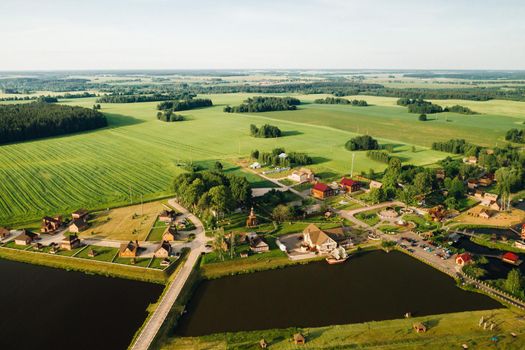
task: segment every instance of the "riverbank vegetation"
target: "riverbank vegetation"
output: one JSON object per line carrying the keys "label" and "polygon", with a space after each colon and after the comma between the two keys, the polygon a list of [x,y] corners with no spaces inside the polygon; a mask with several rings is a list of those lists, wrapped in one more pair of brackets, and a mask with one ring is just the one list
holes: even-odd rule
{"label": "riverbank vegetation", "polygon": [[36,139],[45,137],[61,135],[100,128],[107,126],[107,121],[105,116],[101,113],[92,109],[66,106],[42,102],[35,103],[0,105],[0,144],[21,141]]}

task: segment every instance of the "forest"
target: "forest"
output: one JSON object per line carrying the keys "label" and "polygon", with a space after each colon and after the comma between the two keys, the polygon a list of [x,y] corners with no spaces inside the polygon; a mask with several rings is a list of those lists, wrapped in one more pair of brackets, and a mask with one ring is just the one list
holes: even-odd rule
{"label": "forest", "polygon": [[165,101],[158,104],[157,109],[161,110],[165,110],[170,109],[174,111],[179,111],[195,109],[196,108],[209,107],[213,105],[212,101],[209,99],[196,99],[190,98],[192,99],[187,99],[175,101]]}
{"label": "forest", "polygon": [[21,104],[0,105],[0,142],[1,144],[72,133],[99,128],[107,126],[107,122],[106,118],[103,114],[96,110],[79,107],[74,107],[54,104],[34,102]]}
{"label": "forest", "polygon": [[97,99],[97,103],[130,103],[145,102],[164,101],[184,98],[188,98],[188,93],[184,92],[179,94],[164,94],[160,93],[150,94],[120,94],[104,95]]}
{"label": "forest", "polygon": [[223,112],[232,113],[263,112],[272,111],[297,110],[296,106],[300,104],[300,100],[296,98],[290,97],[269,97],[255,96],[257,97],[249,98],[244,101],[244,103],[238,106],[230,107],[232,106],[226,106]]}

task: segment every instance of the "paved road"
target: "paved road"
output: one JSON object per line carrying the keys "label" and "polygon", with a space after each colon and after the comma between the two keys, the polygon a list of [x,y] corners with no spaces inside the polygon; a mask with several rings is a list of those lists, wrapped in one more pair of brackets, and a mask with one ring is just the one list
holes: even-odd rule
{"label": "paved road", "polygon": [[172,199],[168,203],[189,218],[194,224],[196,228],[196,237],[192,242],[187,245],[191,250],[184,264],[175,277],[164,294],[158,306],[141,331],[131,349],[134,350],[148,350],[151,344],[180,293],[198,260],[200,254],[206,250],[205,245],[208,240],[205,235],[205,231],[202,222],[195,216]]}

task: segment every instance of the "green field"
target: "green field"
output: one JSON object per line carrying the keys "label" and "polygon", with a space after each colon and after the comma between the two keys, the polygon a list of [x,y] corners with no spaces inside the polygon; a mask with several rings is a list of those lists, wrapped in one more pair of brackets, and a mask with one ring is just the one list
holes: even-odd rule
{"label": "green field", "polygon": [[[344,143],[356,133],[367,133],[381,138],[381,143],[395,143],[395,155],[404,161],[421,165],[431,164],[447,155],[426,149],[432,141],[460,137],[483,144],[501,142],[504,131],[521,123],[525,116],[518,116],[522,103],[494,101],[462,103],[483,114],[483,105],[492,113],[499,110],[507,116],[487,114],[469,116],[449,114],[449,123],[440,115],[440,120],[417,122],[416,116],[395,105],[395,98],[359,96],[374,105],[369,107],[305,104],[297,111],[251,114],[226,114],[221,111],[225,104],[235,105],[253,94],[208,95],[215,103],[214,107],[183,112],[188,121],[177,123],[163,123],[156,120],[156,103],[102,104],[102,110],[108,117],[110,126],[104,129],[67,136],[0,146],[0,225],[10,225],[31,222],[45,214],[65,214],[80,207],[99,209],[139,202],[141,194],[147,200],[171,195],[170,184],[175,174],[185,171],[180,166],[189,162],[209,168],[216,160],[222,160],[227,171],[246,174],[255,187],[271,186],[268,182],[235,166],[238,158],[247,157],[252,149],[267,150],[280,146],[289,151],[306,152],[314,158],[315,164],[312,168],[323,178],[332,178],[350,171],[351,153],[344,149]],[[285,136],[279,139],[251,138],[248,131],[251,123],[257,124],[270,123],[280,126]],[[368,159],[363,152],[356,152],[355,171],[382,170],[386,165]],[[91,107],[95,98],[62,101],[67,104]],[[321,95],[298,96],[307,103]],[[416,152],[412,152],[412,144],[416,145]]]}

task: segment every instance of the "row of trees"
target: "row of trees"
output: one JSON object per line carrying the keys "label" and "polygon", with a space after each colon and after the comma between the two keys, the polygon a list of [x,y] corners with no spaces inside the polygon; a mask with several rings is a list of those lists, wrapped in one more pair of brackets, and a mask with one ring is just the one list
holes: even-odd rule
{"label": "row of trees", "polygon": [[352,151],[365,150],[375,150],[379,149],[379,144],[377,140],[368,135],[361,135],[363,136],[358,136],[351,139],[345,144],[345,148],[348,150]]}
{"label": "row of trees", "polygon": [[213,227],[213,221],[238,208],[247,208],[251,205],[252,197],[250,184],[245,177],[228,174],[224,174],[219,171],[204,171],[202,172],[193,172],[181,174],[175,177],[173,184],[173,189],[178,199],[182,204],[203,215],[204,218],[208,218],[208,224]]}
{"label": "row of trees", "polygon": [[232,107],[227,105],[224,109],[224,112],[231,113],[263,112],[272,111],[295,110],[301,102],[297,99],[292,97],[271,97],[255,96],[257,97],[249,98],[244,101],[242,105]]}
{"label": "row of trees", "polygon": [[262,125],[259,129],[256,125],[252,124],[250,126],[250,132],[251,136],[255,137],[266,138],[273,138],[280,137],[282,134],[281,130],[277,127],[272,125],[266,124]]}
{"label": "row of trees", "polygon": [[453,105],[455,106],[445,107],[443,111],[446,112],[450,112],[469,115],[479,114],[467,107],[459,105]]}
{"label": "row of trees", "polygon": [[388,164],[393,157],[390,155],[388,151],[382,150],[368,150],[366,154],[368,158],[372,159],[373,160]]}
{"label": "row of trees", "polygon": [[440,142],[436,142],[432,143],[432,149],[438,151],[456,154],[463,154],[469,156],[477,156],[481,147],[469,143],[464,139],[449,139],[451,140]]}
{"label": "row of trees", "polygon": [[403,106],[407,106],[410,113],[427,114],[438,113],[443,112],[443,108],[428,101],[421,99],[404,98],[400,98],[397,102],[398,105]]}
{"label": "row of trees", "polygon": [[[259,150],[255,150],[251,152],[251,157],[258,160],[261,164],[267,164],[275,166],[291,166],[308,165],[313,164],[313,159],[305,153],[294,152],[286,153],[284,148],[276,148],[269,152],[259,152]],[[284,153],[286,157],[282,156]]]}
{"label": "row of trees", "polygon": [[107,125],[106,117],[98,111],[91,109],[53,104],[32,102],[31,103],[4,105],[0,105],[0,143],[5,143],[28,140],[39,138],[66,134],[99,128]]}
{"label": "row of trees", "polygon": [[150,102],[159,101],[176,100],[185,98],[189,99],[196,95],[185,92],[182,93],[177,93],[175,94],[171,93],[137,94],[115,94],[105,95],[98,98],[96,102],[101,103],[127,103]]}
{"label": "row of trees", "polygon": [[169,101],[165,101],[158,104],[157,107],[158,110],[166,110],[170,109],[174,111],[181,111],[213,106],[212,100],[208,99],[183,99],[185,100]]}
{"label": "row of trees", "polygon": [[323,99],[317,99],[313,102],[319,104],[340,104],[356,106],[368,106],[368,103],[364,100],[356,100],[358,99],[349,100],[344,98],[334,97],[327,97]]}
{"label": "row of trees", "polygon": [[184,116],[176,114],[171,110],[165,110],[163,111],[159,111],[157,114],[157,119],[166,122],[172,122],[181,121],[185,120]]}
{"label": "row of trees", "polygon": [[[73,99],[78,98],[95,97],[96,95],[97,94],[87,92],[84,92],[80,93],[67,93],[60,95],[56,95],[52,96],[54,98],[58,100],[59,99]],[[14,95],[16,96],[12,96],[0,98],[0,101],[26,101],[35,100],[40,101],[42,97],[50,98],[51,96],[18,96]]]}

